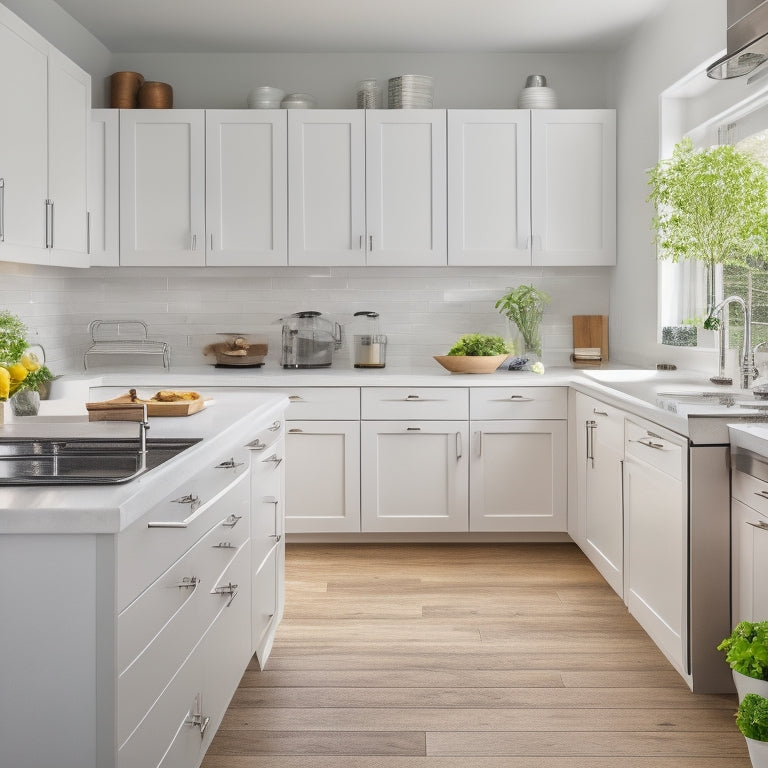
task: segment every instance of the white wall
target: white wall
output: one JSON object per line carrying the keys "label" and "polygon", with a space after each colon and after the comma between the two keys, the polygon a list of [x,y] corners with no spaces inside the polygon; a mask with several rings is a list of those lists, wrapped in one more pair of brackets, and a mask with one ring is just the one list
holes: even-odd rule
{"label": "white wall", "polygon": [[[472,332],[506,335],[506,324],[493,305],[510,287],[533,281],[553,298],[542,325],[545,364],[567,364],[572,347],[571,315],[577,314],[608,314],[608,268],[551,269],[443,268],[156,268],[136,268],[69,270],[0,263],[0,306],[19,314],[33,333],[29,341],[43,344],[54,373],[82,370],[82,357],[89,344],[88,325],[93,319],[142,319],[149,323],[151,336],[171,343],[173,365],[191,365],[214,361],[203,358],[202,347],[215,340],[216,332],[263,333],[269,338],[268,367],[279,366],[280,326],[273,323],[281,316],[302,310],[318,310],[347,323],[355,311],[368,310],[380,312],[381,331],[389,336],[388,367],[435,367],[432,355],[445,353],[460,334]],[[347,347],[337,355],[337,366],[351,365]],[[347,326],[348,334],[355,334],[354,325]]]}
{"label": "white wall", "polygon": [[[726,0],[672,0],[663,13],[639,31],[617,59],[614,102],[618,111],[618,242],[619,262],[612,279],[610,334],[614,359],[652,364],[658,361],[682,361],[686,351],[657,344],[657,259],[650,226],[653,212],[647,201],[647,172],[659,159],[659,95],[705,61],[712,61],[725,46],[726,16]],[[689,356],[683,363],[714,371],[715,357],[713,351]]]}
{"label": "white wall", "polygon": [[[112,71],[112,54],[102,43],[69,15],[53,0],[3,0],[2,4],[12,11],[92,76],[94,85],[93,96],[93,107],[104,106],[102,85],[105,79]],[[9,72],[2,75],[9,76]]]}
{"label": "white wall", "polygon": [[113,55],[114,70],[138,71],[148,80],[159,80],[171,84],[174,91],[174,106],[186,108],[246,108],[248,92],[258,85],[271,85],[289,92],[310,93],[322,108],[355,108],[357,82],[364,78],[377,78],[381,91],[386,92],[387,78],[404,73],[426,74],[434,77],[434,107],[508,108],[517,106],[517,98],[528,74],[543,73],[559,98],[559,106],[569,108],[603,108],[611,106],[610,79],[612,55],[605,54],[432,53],[428,54],[390,53],[279,54],[271,53],[209,54],[142,54],[121,53]]}

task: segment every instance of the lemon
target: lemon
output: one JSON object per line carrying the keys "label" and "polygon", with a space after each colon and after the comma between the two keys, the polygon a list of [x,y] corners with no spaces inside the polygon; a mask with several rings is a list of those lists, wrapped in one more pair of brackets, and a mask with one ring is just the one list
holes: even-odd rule
{"label": "lemon", "polygon": [[12,381],[17,382],[23,381],[29,373],[28,369],[20,362],[12,364],[8,368],[8,372]]}
{"label": "lemon", "polygon": [[31,352],[27,352],[22,356],[21,360],[21,364],[30,372],[38,370],[40,366],[39,358],[35,353]]}
{"label": "lemon", "polygon": [[8,400],[10,393],[10,375],[7,369],[1,366],[0,367],[0,400]]}

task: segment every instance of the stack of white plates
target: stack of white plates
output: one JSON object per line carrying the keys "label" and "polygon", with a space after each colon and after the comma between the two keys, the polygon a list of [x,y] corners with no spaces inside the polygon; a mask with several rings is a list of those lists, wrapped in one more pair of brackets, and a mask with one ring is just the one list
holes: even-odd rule
{"label": "stack of white plates", "polygon": [[315,99],[311,96],[307,94],[293,93],[284,98],[281,103],[281,107],[290,109],[293,108],[301,108],[305,109],[314,108],[316,103]]}
{"label": "stack of white plates", "polygon": [[518,107],[522,109],[549,108],[557,108],[557,99],[556,94],[552,88],[544,86],[540,87],[533,86],[522,89],[518,101]]}
{"label": "stack of white plates", "polygon": [[388,107],[392,109],[425,108],[433,108],[433,79],[429,76],[405,74],[397,77],[390,78],[388,82]]}
{"label": "stack of white plates", "polygon": [[268,86],[261,86],[253,89],[248,96],[248,107],[254,109],[275,109],[280,108],[281,102],[285,95],[284,91],[280,89]]}

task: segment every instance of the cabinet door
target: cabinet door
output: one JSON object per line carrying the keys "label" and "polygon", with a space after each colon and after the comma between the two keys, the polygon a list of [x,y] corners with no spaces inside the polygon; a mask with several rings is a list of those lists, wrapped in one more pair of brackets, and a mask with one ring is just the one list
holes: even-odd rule
{"label": "cabinet door", "polygon": [[3,109],[0,124],[0,258],[4,260],[35,263],[48,263],[49,255],[45,250],[45,203],[47,195],[48,152],[47,145],[47,47],[42,39],[19,21],[11,12],[0,6],[0,76],[0,103]]}
{"label": "cabinet door", "polygon": [[448,155],[448,264],[453,265],[484,266],[530,266],[530,110],[449,110],[447,132]]}
{"label": "cabinet door", "polygon": [[358,421],[291,421],[287,423],[286,444],[286,530],[290,533],[319,532],[360,532],[360,427]]}
{"label": "cabinet door", "polygon": [[532,110],[531,149],[532,263],[537,266],[612,265],[616,264],[616,131],[614,110],[548,110]]}
{"label": "cabinet door", "polygon": [[472,443],[470,466],[470,531],[565,531],[567,527],[567,480],[566,443],[567,425],[565,421],[510,420],[506,421],[472,421],[470,427]]}
{"label": "cabinet door", "polygon": [[[630,611],[674,666],[684,675],[688,674],[687,601],[687,544],[687,502],[681,478],[666,473],[650,463],[634,457],[627,449],[624,465],[624,500],[625,534],[624,591],[625,601]],[[659,453],[652,458],[665,459],[666,448],[647,448]],[[669,446],[667,442],[654,436],[654,442]],[[674,460],[673,449],[669,449],[669,458]],[[641,445],[633,438],[633,448]]]}
{"label": "cabinet door", "polygon": [[623,552],[624,544],[622,498],[623,427],[624,419],[622,412],[581,393],[575,393],[574,440],[577,460],[575,466],[577,494],[576,531],[571,531],[571,535],[617,594],[623,597]]}
{"label": "cabinet door", "polygon": [[288,123],[289,264],[293,266],[314,266],[319,265],[357,266],[365,264],[365,113],[361,110],[288,110]]}
{"label": "cabinet door", "polygon": [[466,421],[364,421],[361,426],[361,487],[362,531],[367,532],[409,532],[468,531],[468,433]]}
{"label": "cabinet door", "polygon": [[122,110],[120,117],[120,234],[121,266],[203,266],[205,262],[204,225],[204,192],[205,174],[204,115],[201,110]]}
{"label": "cabinet door", "polygon": [[287,264],[287,119],[285,110],[208,110],[206,114],[206,264],[210,266],[278,266]]}
{"label": "cabinet door", "polygon": [[768,522],[766,518],[737,499],[732,499],[732,621],[733,627],[741,621],[763,621],[768,614]]}
{"label": "cabinet door", "polygon": [[442,266],[447,263],[446,194],[446,114],[444,110],[367,110],[366,115],[366,176],[367,264],[375,266]]}
{"label": "cabinet door", "polygon": [[91,266],[119,266],[119,111],[115,109],[93,109],[91,113],[91,120],[89,124],[88,175],[87,195],[88,203],[88,250]]}
{"label": "cabinet door", "polygon": [[90,265],[87,250],[87,192],[88,126],[90,118],[90,76],[57,51],[52,48],[49,55],[49,81],[48,98],[49,142],[48,195],[52,208],[49,241],[51,252],[51,263],[55,265],[84,267]]}

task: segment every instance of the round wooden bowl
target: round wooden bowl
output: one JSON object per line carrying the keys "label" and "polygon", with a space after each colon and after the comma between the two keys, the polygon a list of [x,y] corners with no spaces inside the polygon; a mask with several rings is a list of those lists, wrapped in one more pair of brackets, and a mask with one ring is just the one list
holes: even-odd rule
{"label": "round wooden bowl", "polygon": [[492,373],[510,356],[506,354],[491,356],[433,356],[436,361],[447,370],[452,373]]}

